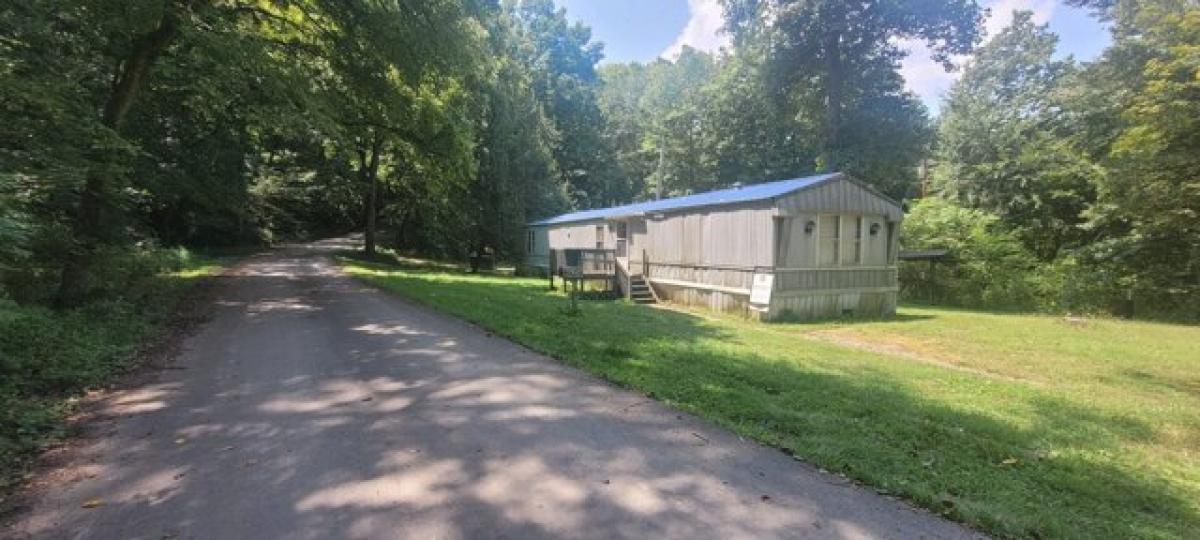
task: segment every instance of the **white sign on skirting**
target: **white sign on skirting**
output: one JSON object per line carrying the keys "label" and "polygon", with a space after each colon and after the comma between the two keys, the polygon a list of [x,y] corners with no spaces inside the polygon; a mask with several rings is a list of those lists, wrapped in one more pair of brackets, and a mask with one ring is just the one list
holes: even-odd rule
{"label": "white sign on skirting", "polygon": [[750,304],[769,305],[770,301],[771,292],[773,288],[774,274],[768,273],[756,273],[753,277],[750,299]]}

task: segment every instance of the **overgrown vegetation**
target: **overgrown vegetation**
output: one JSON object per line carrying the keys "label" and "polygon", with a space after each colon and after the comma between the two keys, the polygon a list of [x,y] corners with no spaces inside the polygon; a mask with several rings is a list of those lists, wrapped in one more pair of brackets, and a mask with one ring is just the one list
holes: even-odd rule
{"label": "overgrown vegetation", "polygon": [[1181,538],[1200,528],[1200,466],[1193,453],[1200,430],[1199,358],[1194,354],[1200,328],[1176,325],[906,308],[893,321],[813,324],[760,324],[708,313],[655,309],[620,302],[582,302],[580,316],[564,317],[565,295],[547,290],[544,280],[472,275],[421,265],[390,266],[349,261],[344,266],[357,277],[474,322],[525,345],[824,467],[988,532],[1007,537],[1106,538]]}
{"label": "overgrown vegetation", "polygon": [[218,269],[218,260],[195,256],[185,250],[147,250],[109,258],[124,261],[120,271],[123,287],[105,298],[77,309],[58,311],[37,304],[21,305],[7,299],[0,299],[0,494],[7,492],[39,451],[63,434],[65,417],[82,391],[104,385],[114,376],[134,367],[138,359],[135,353],[148,338],[164,328],[177,307],[199,280]]}
{"label": "overgrown vegetation", "polygon": [[[980,48],[946,98],[937,133],[930,186],[938,196],[976,212],[971,230],[949,232],[957,241],[930,232],[919,220],[954,211],[939,203],[926,208],[906,228],[905,247],[961,247],[964,266],[989,266],[993,260],[978,257],[1009,237],[1020,241],[1021,251],[988,271],[1002,282],[994,286],[980,284],[979,268],[954,269],[946,299],[957,304],[1031,309],[1116,311],[1193,320],[1200,319],[1200,145],[1200,129],[1200,10],[1191,0],[1117,1],[1076,0],[1072,3],[1090,7],[1113,24],[1114,43],[1097,61],[1082,64],[1054,56],[1057,38],[1046,26],[1033,23],[1029,13],[1017,13],[1013,23]],[[1018,295],[958,295],[963,290],[1019,286]],[[983,222],[989,234],[979,234]]]}

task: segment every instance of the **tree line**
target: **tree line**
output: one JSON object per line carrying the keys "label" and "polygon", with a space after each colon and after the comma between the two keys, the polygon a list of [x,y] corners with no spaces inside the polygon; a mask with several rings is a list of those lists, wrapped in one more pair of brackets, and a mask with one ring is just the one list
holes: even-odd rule
{"label": "tree line", "polygon": [[[1198,60],[1200,18],[1195,0],[1071,0],[1112,24],[1114,43],[1099,59],[1085,64],[1056,56],[1054,35],[1022,13],[1002,33],[983,41],[984,9],[974,0],[911,2],[816,0],[723,0],[731,46],[715,54],[685,48],[677,59],[602,65],[603,45],[550,0],[141,0],[35,0],[0,6],[0,295],[19,302],[74,306],[119,290],[120,276],[160,246],[240,245],[365,230],[368,253],[380,245],[451,259],[491,249],[502,259],[520,259],[524,222],[560,212],[833,170],[848,172],[913,206],[906,246],[954,248],[961,260],[945,278],[957,303],[1062,309],[1107,307],[1132,291],[1183,312],[1200,294]],[[905,87],[898,66],[910,42],[922,42],[949,69],[960,55],[975,54],[935,119]]]}
{"label": "tree line", "polygon": [[1083,63],[1054,55],[1058,37],[1024,13],[1017,13],[1013,23],[980,48],[944,101],[944,112],[937,121],[929,184],[936,196],[917,202],[914,215],[931,223],[989,223],[972,237],[966,225],[910,235],[910,241],[961,247],[977,258],[958,268],[953,298],[975,304],[1077,311],[1100,309],[1200,319],[1200,125],[1200,4],[1192,0],[1072,0],[1112,25],[1113,43],[1097,60]]}

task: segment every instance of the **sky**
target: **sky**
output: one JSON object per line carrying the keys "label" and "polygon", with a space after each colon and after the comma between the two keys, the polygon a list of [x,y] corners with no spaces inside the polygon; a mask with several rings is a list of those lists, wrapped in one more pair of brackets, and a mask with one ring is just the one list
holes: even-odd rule
{"label": "sky", "polygon": [[[715,51],[728,43],[728,37],[721,32],[723,20],[718,0],[556,0],[557,4],[567,10],[568,18],[591,26],[595,39],[605,43],[605,62],[649,61],[659,57],[673,58],[685,44],[706,51]],[[1107,28],[1083,10],[1068,6],[1059,0],[981,0],[985,7],[991,8],[992,15],[985,23],[986,34],[993,35],[1009,23],[1013,9],[1033,10],[1035,22],[1049,23],[1050,30],[1060,35],[1059,54],[1085,61],[1096,58],[1111,41]],[[933,114],[937,114],[942,96],[958,77],[958,73],[948,73],[938,64],[929,59],[928,52],[921,43],[903,42],[904,48],[910,52],[901,69],[909,89],[919,96]]]}

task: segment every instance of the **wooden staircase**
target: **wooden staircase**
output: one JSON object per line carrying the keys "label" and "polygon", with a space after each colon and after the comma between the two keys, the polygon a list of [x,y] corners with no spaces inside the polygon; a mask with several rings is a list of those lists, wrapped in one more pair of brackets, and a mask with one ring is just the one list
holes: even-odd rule
{"label": "wooden staircase", "polygon": [[630,287],[630,298],[635,302],[641,304],[652,304],[657,302],[656,296],[649,284],[642,275],[632,275],[629,277]]}

